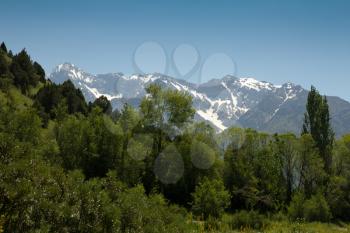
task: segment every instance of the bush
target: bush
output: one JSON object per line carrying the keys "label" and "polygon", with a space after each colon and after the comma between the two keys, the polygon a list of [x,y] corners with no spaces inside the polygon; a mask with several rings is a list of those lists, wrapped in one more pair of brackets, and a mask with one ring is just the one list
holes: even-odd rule
{"label": "bush", "polygon": [[250,229],[254,229],[258,230],[263,228],[266,224],[264,216],[260,214],[256,211],[246,211],[244,210],[232,215],[231,224],[230,224],[232,229],[246,229],[246,228]]}
{"label": "bush", "polygon": [[344,221],[350,221],[350,204],[348,188],[349,186],[349,182],[347,178],[338,176],[334,176],[330,178],[330,181],[327,189],[327,202],[331,210],[332,216],[332,217],[336,219],[340,219]]}
{"label": "bush", "polygon": [[304,206],[305,198],[303,194],[301,193],[296,193],[293,197],[289,207],[288,208],[288,215],[290,219],[296,221],[294,220],[303,219],[304,217]]}
{"label": "bush", "polygon": [[331,218],[331,212],[329,207],[324,197],[321,193],[314,195],[309,199],[305,201],[304,195],[300,193],[296,193],[293,197],[292,201],[288,209],[288,215],[291,219],[295,221],[296,220],[303,219],[307,221],[317,221],[326,222],[330,220]]}
{"label": "bush", "polygon": [[120,212],[120,232],[126,232],[159,233],[164,232],[171,233],[186,232],[190,231],[190,225],[186,223],[186,211],[175,205],[169,206],[167,202],[161,194],[153,194],[149,196],[146,195],[143,186],[139,185],[129,189],[121,193],[119,202]]}
{"label": "bush", "polygon": [[226,191],[222,181],[218,180],[210,180],[206,178],[197,186],[193,195],[194,202],[192,207],[194,212],[198,215],[203,216],[205,220],[210,216],[216,218],[221,217],[224,211],[228,206],[230,201],[230,195],[228,191]]}
{"label": "bush", "polygon": [[288,217],[286,215],[283,211],[278,211],[280,212],[274,213],[275,214],[271,215],[270,220],[277,222],[284,222],[288,221]]}
{"label": "bush", "polygon": [[310,198],[309,200],[305,201],[304,210],[304,216],[305,220],[310,221],[315,221],[328,222],[331,218],[331,214],[330,209],[324,197],[321,193],[318,193]]}

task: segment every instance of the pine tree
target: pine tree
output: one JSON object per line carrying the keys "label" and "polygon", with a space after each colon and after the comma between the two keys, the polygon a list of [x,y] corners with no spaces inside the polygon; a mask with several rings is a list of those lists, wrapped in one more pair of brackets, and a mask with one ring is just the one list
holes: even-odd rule
{"label": "pine tree", "polygon": [[0,77],[8,73],[8,65],[7,63],[4,55],[0,53]]}
{"label": "pine tree", "polygon": [[91,107],[100,107],[103,113],[105,113],[109,115],[112,113],[112,106],[110,102],[107,98],[108,97],[106,97],[102,95],[93,102]]}
{"label": "pine tree", "polygon": [[44,84],[46,80],[45,79],[45,72],[44,70],[39,63],[35,62],[34,61],[33,65],[35,72],[39,77],[39,81],[43,82]]}
{"label": "pine tree", "polygon": [[7,48],[4,42],[2,42],[0,46],[0,50],[1,48],[6,54],[7,52]]}
{"label": "pine tree", "polygon": [[14,77],[14,82],[16,86],[20,87],[23,93],[27,93],[29,86],[36,86],[38,83],[39,79],[38,75],[36,75],[34,67],[29,55],[27,53],[25,49],[23,49],[20,53],[16,54],[13,58],[11,66],[11,72],[13,73]]}

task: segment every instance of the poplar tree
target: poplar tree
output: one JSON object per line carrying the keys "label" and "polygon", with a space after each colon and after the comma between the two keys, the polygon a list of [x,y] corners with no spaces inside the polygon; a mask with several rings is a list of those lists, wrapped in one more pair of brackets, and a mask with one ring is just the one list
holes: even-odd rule
{"label": "poplar tree", "polygon": [[304,120],[302,134],[310,134],[314,140],[321,156],[324,162],[325,171],[329,174],[331,169],[332,157],[331,152],[333,147],[334,137],[334,132],[331,126],[328,102],[326,96],[322,97],[313,85],[308,95],[306,108],[306,112],[304,116]]}

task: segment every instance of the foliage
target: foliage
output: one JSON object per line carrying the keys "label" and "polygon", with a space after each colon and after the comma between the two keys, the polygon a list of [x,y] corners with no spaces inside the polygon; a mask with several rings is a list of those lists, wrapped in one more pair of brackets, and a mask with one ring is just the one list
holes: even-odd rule
{"label": "foliage", "polygon": [[216,218],[220,218],[223,213],[225,209],[229,204],[230,194],[226,191],[222,182],[217,180],[210,180],[206,178],[197,186],[193,196],[193,211],[199,215],[204,217],[205,220],[210,216]]}
{"label": "foliage", "polygon": [[101,96],[95,100],[90,106],[90,108],[98,107],[101,108],[102,112],[107,114],[111,114],[112,112],[112,107],[110,101],[106,98],[108,97],[102,96]]}
{"label": "foliage", "polygon": [[258,230],[263,228],[267,223],[265,222],[266,217],[262,215],[255,211],[247,211],[243,210],[238,212],[234,214],[230,217],[230,221],[229,223],[232,229],[254,229]]}
{"label": "foliage", "polygon": [[303,134],[310,133],[315,141],[316,145],[319,150],[320,154],[324,161],[324,165],[326,172],[330,173],[332,160],[331,151],[333,147],[334,137],[334,133],[331,126],[330,122],[330,118],[328,102],[326,97],[322,97],[313,85],[309,93],[306,107],[307,111],[305,115],[303,127]]}
{"label": "foliage", "polygon": [[317,193],[317,194],[312,196],[309,200],[305,201],[304,214],[305,219],[308,221],[315,221],[328,222],[331,218],[331,214],[329,206],[324,197],[321,193]]}
{"label": "foliage", "polygon": [[331,218],[331,212],[327,202],[323,195],[319,191],[316,195],[312,195],[310,199],[305,199],[305,196],[301,193],[297,193],[295,194],[291,203],[288,209],[288,213],[290,218],[294,220],[303,219],[307,221],[315,221],[328,222]]}
{"label": "foliage", "polygon": [[305,198],[303,194],[303,193],[298,192],[296,193],[295,193],[290,204],[288,208],[288,213],[289,217],[293,220],[303,219],[304,217],[304,206]]}
{"label": "foliage", "polygon": [[69,80],[60,85],[57,85],[49,82],[45,84],[45,86],[39,90],[35,97],[35,101],[34,105],[38,110],[44,121],[48,121],[48,119],[54,119],[60,116],[56,113],[59,111],[58,108],[66,110],[68,114],[81,113],[86,115],[88,108],[82,93],[80,90],[75,88],[73,83]]}
{"label": "foliage", "polygon": [[[250,129],[231,128],[218,135],[210,125],[203,122],[193,123],[194,112],[191,98],[188,94],[151,85],[147,89],[147,95],[141,102],[139,111],[127,104],[119,111],[111,112],[111,103],[103,96],[88,105],[85,101],[82,92],[69,81],[57,85],[45,79],[45,73],[39,63],[33,62],[25,49],[14,55],[2,43],[0,50],[0,232],[191,232],[233,232],[238,229],[247,232],[262,231],[271,232],[334,232],[347,227],[313,223],[309,224],[304,221],[350,221],[350,136],[346,135],[335,141],[330,124],[327,100],[313,87],[309,95],[303,133],[300,137],[292,134],[270,135]],[[177,180],[170,184],[164,183],[155,174],[155,163],[160,156],[170,150],[175,151],[182,170]],[[186,218],[191,210],[199,221]],[[171,168],[164,168],[165,176],[171,175]],[[285,220],[284,213],[290,218],[291,222]],[[175,160],[169,160],[170,166]]]}

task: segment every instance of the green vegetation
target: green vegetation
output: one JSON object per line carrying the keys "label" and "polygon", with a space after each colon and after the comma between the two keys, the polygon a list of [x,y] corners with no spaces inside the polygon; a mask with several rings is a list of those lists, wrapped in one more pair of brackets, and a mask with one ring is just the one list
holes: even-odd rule
{"label": "green vegetation", "polygon": [[92,103],[86,103],[81,92],[69,81],[56,85],[45,79],[45,73],[39,64],[32,61],[24,49],[14,56],[3,43],[0,47],[0,232],[211,232],[348,232],[350,228],[346,223],[350,220],[350,134],[336,141],[329,121],[328,101],[312,87],[307,105],[302,135],[298,136],[292,134],[270,135],[250,129],[231,128],[218,135],[208,124],[192,122],[194,114],[191,98],[188,94],[172,90],[165,90],[156,85],[150,85],[147,89],[148,95],[142,100],[139,111],[126,104],[120,112],[112,112],[110,103],[106,97],[101,97]]}
{"label": "green vegetation", "polygon": [[192,206],[194,213],[200,215],[202,214],[204,219],[208,219],[210,216],[217,219],[221,217],[225,209],[229,204],[230,196],[229,192],[225,190],[225,188],[223,184],[220,180],[216,180],[210,181],[206,178],[202,182],[198,184],[193,195],[194,202]]}

